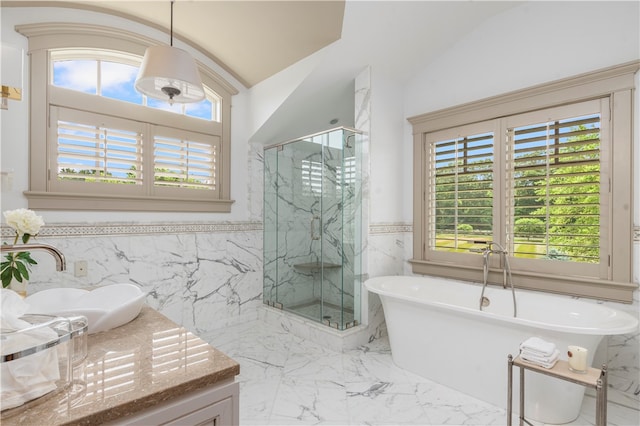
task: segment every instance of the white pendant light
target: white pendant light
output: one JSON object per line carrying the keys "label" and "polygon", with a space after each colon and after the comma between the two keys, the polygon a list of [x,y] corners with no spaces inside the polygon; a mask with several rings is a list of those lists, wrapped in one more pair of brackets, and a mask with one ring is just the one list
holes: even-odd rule
{"label": "white pendant light", "polygon": [[205,98],[205,93],[195,60],[184,50],[173,47],[173,1],[171,1],[171,26],[170,30],[171,46],[152,46],[147,48],[135,83],[135,87],[137,91],[149,97],[169,102],[169,104],[199,102]]}

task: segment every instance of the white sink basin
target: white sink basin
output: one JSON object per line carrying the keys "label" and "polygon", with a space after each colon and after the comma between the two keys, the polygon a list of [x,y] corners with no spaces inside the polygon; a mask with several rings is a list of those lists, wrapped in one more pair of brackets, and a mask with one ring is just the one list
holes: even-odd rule
{"label": "white sink basin", "polygon": [[69,288],[59,288],[44,290],[33,294],[24,299],[29,306],[27,313],[40,314],[49,314],[63,316],[83,315],[87,317],[89,334],[105,331],[127,323],[137,317],[143,305],[146,295],[138,286],[126,283],[103,286],[90,291],[81,289]]}

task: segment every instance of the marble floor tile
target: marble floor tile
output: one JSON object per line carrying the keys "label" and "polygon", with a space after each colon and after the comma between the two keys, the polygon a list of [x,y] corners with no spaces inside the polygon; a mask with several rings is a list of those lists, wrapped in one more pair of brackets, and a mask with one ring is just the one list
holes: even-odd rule
{"label": "marble floor tile", "polygon": [[393,362],[390,353],[364,352],[359,352],[349,351],[344,356],[344,380],[349,381],[359,381],[363,378],[374,379],[379,381],[395,383],[405,383],[409,381],[406,371],[396,366]]}
{"label": "marble floor tile", "polygon": [[383,424],[388,425],[431,424],[430,419],[420,404],[415,393],[415,386],[407,383],[396,383],[380,381],[366,381],[368,382],[351,383],[347,384],[347,400],[349,411],[348,424],[358,425],[367,424],[365,425]]}
{"label": "marble floor tile", "polygon": [[[267,424],[264,419],[269,419],[276,401],[280,380],[267,379],[265,380],[245,380],[240,380],[240,394],[241,424],[247,424],[262,425]],[[244,397],[250,395],[250,400]]]}
{"label": "marble floor tile", "polygon": [[341,425],[348,417],[346,391],[344,385],[333,381],[322,381],[299,380],[289,377],[284,377],[279,387],[269,423],[273,425],[286,424],[330,424]]}
{"label": "marble floor tile", "polygon": [[[257,426],[298,425],[421,425],[506,425],[506,414],[504,410],[399,368],[392,361],[389,345],[386,339],[377,340],[359,348],[341,353],[333,351],[312,341],[302,339],[282,329],[260,321],[255,321],[209,332],[201,337],[240,363],[240,424]],[[633,409],[609,402],[607,423],[611,426],[636,426],[640,424],[640,409]],[[595,402],[593,396],[587,395],[584,400],[581,414],[570,426],[594,426]],[[514,417],[513,425],[518,425],[518,418]],[[545,426],[536,422],[531,422],[536,426]]]}

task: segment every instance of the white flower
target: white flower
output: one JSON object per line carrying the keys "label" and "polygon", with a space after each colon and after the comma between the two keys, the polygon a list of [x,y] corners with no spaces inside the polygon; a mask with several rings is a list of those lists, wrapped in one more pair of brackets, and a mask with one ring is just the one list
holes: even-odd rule
{"label": "white flower", "polygon": [[35,214],[32,210],[24,209],[17,209],[15,210],[5,211],[4,215],[7,225],[14,229],[19,236],[26,234],[33,236],[37,235],[44,224],[42,217]]}

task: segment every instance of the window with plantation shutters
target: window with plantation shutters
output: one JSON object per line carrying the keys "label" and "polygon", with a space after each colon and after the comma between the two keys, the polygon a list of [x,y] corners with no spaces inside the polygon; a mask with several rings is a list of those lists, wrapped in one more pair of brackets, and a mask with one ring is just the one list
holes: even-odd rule
{"label": "window with plantation shutters", "polygon": [[199,69],[206,95],[203,101],[191,104],[170,104],[165,100],[151,99],[137,92],[134,84],[145,50],[153,43],[148,39],[124,30],[100,26],[59,23],[53,26],[44,24],[17,25],[16,30],[29,38],[31,69],[29,85],[32,101],[30,107],[30,153],[29,190],[25,192],[29,208],[48,210],[142,211],[169,212],[204,212],[227,213],[231,211],[230,184],[230,154],[231,96],[239,92],[213,70],[201,64]]}
{"label": "window with plantation shutters", "polygon": [[[601,211],[607,211],[605,188],[602,184],[602,175],[607,173],[600,160],[607,157],[602,145],[601,100],[582,103],[517,115],[428,134],[425,141],[427,189],[425,195],[426,208],[429,213],[425,218],[427,236],[424,250],[433,260],[451,260],[457,253],[480,257],[488,242],[496,242],[508,250],[512,266],[528,270],[547,270],[554,273],[569,272],[597,277],[606,272],[604,254],[608,252],[608,242],[601,238]],[[491,259],[491,265],[498,268],[500,259]],[[506,129],[491,131],[478,131],[478,129]]]}
{"label": "window with plantation shutters", "polygon": [[56,144],[50,163],[56,164],[55,175],[50,184],[53,189],[62,191],[89,192],[101,191],[107,193],[125,193],[131,195],[174,197],[197,197],[199,192],[218,196],[219,188],[216,171],[220,146],[220,137],[160,126],[64,108],[52,107],[52,113]]}
{"label": "window with plantation shutters", "polygon": [[[630,302],[636,287],[632,282],[631,178],[632,170],[632,99],[633,77],[639,66],[639,62],[602,71],[410,118],[414,133],[414,256],[411,261],[413,273],[436,275],[479,282],[483,281],[485,258],[489,267],[488,283],[502,285],[506,268],[510,267],[515,287]],[[506,257],[496,251],[496,247],[505,247]],[[487,257],[482,252],[489,247],[495,250]]]}

